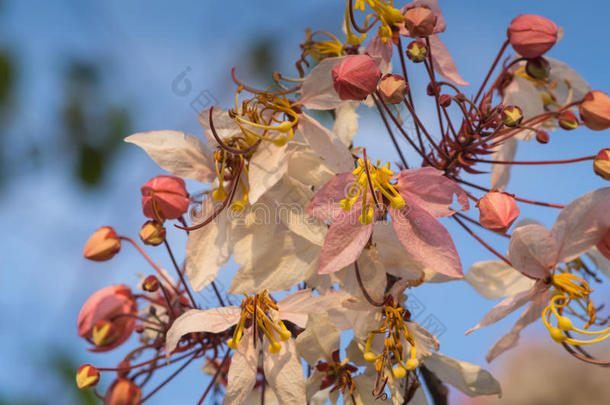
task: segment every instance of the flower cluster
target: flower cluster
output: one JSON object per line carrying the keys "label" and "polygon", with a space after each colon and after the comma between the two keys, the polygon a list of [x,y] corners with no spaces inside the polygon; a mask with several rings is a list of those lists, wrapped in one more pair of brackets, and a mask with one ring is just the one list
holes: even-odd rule
{"label": "flower cluster", "polygon": [[[436,0],[416,0],[397,9],[391,0],[348,0],[344,16],[344,36],[307,31],[296,66],[297,79],[274,73],[275,86],[262,90],[252,88],[230,73],[237,86],[234,105],[226,111],[216,106],[199,113],[205,139],[173,130],[140,132],[125,140],[140,147],[168,174],[155,177],[141,187],[144,222],[139,234],[142,243],[165,251],[172,271],[163,270],[135,240],[107,226],[98,229],[85,245],[84,257],[101,263],[118,255],[124,244],[132,245],[151,266],[135,290],[125,285],[108,286],[94,293],[83,306],[78,318],[78,334],[97,352],[106,352],[126,344],[135,332],[138,343],[116,367],[104,368],[86,364],[77,369],[76,382],[81,389],[96,387],[102,372],[115,375],[104,395],[95,391],[105,404],[138,404],[147,400],[196,359],[212,377],[199,403],[223,393],[223,404],[264,403],[299,404],[333,402],[368,404],[385,397],[395,404],[425,401],[425,389],[435,396],[445,395],[444,382],[471,396],[500,394],[499,383],[481,367],[440,354],[437,337],[413,320],[406,304],[410,293],[423,283],[466,282],[487,298],[504,298],[469,332],[491,324],[523,306],[528,305],[512,329],[493,346],[486,357],[490,361],[517,344],[521,330],[540,318],[552,337],[572,355],[590,364],[609,365],[581,348],[610,337],[591,285],[610,275],[610,187],[594,190],[565,205],[532,200],[512,193],[508,185],[511,165],[570,164],[590,160],[594,169],[582,173],[610,180],[610,148],[568,160],[514,161],[518,141],[550,142],[549,132],[583,126],[596,131],[610,129],[610,100],[604,92],[592,91],[584,80],[565,64],[545,56],[558,40],[561,32],[553,22],[538,15],[520,15],[511,22],[505,40],[475,96],[469,97],[459,89],[467,84],[439,36],[448,28]],[[375,109],[397,152],[398,164],[368,158],[366,149],[352,144],[358,128],[357,108]],[[442,221],[453,221],[500,260],[475,263],[465,276],[456,245]],[[533,204],[541,209],[560,210],[552,230],[533,220],[519,220],[521,204]],[[217,287],[216,279],[232,257],[240,266],[227,292],[244,296],[240,305],[233,305]],[[412,94],[414,86],[423,86],[433,105],[436,122],[426,125]],[[166,234],[167,225],[181,229],[188,236],[183,263],[178,262]],[[474,227],[507,239],[506,254],[483,239]],[[152,376],[177,364],[182,364],[154,389],[147,386]],[[310,115],[311,111],[329,112],[334,122],[331,131]],[[430,80],[422,84],[409,80],[407,70],[422,68]],[[198,302],[192,292],[214,292],[217,304]],[[398,140],[404,141],[419,158],[408,162]],[[203,192],[188,192],[185,179],[206,185]],[[491,168],[491,185],[480,185],[476,179]],[[415,130],[406,130],[401,114],[411,117]],[[511,45],[516,54],[499,63]],[[303,361],[308,364],[309,375],[303,374]],[[398,69],[391,69],[395,53]]]}

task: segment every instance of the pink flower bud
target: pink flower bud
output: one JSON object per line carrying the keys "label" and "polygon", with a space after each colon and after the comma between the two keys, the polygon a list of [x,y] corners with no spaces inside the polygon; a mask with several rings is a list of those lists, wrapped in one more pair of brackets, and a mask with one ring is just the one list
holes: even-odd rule
{"label": "pink flower bud", "polygon": [[150,180],[141,187],[143,211],[145,216],[162,222],[166,219],[175,219],[180,217],[187,211],[190,202],[184,181],[180,178],[174,176],[160,175]]}
{"label": "pink flower bud", "polygon": [[117,378],[110,386],[105,394],[104,405],[138,405],[140,402],[142,394],[141,388],[130,380],[122,378]]}
{"label": "pink flower bud", "polygon": [[480,212],[479,221],[481,225],[487,229],[500,233],[506,233],[506,232],[519,215],[520,211],[513,197],[507,193],[495,191],[491,191],[481,198],[477,204]]}
{"label": "pink flower bud", "polygon": [[610,128],[610,98],[604,93],[600,91],[590,91],[585,97],[579,108],[581,118],[588,128],[594,130],[604,130]]}
{"label": "pink flower bud", "polygon": [[439,103],[441,106],[446,108],[450,106],[452,101],[452,97],[450,95],[446,94],[443,94],[439,96]]}
{"label": "pink flower bud", "polygon": [[139,235],[143,243],[148,245],[157,246],[161,244],[165,240],[166,234],[166,229],[160,223],[155,220],[148,220],[142,227],[139,233]]}
{"label": "pink flower bud", "polygon": [[77,369],[76,376],[76,382],[79,389],[87,389],[96,386],[100,379],[100,373],[98,369],[90,364],[83,364]]}
{"label": "pink flower bud", "polygon": [[105,261],[111,259],[115,254],[119,252],[121,246],[121,242],[117,234],[112,227],[105,226],[98,229],[88,240],[85,245],[83,254],[85,258],[94,261]]}
{"label": "pink flower bud", "polygon": [[557,34],[558,32],[556,24],[544,17],[536,15],[522,14],[512,20],[507,32],[509,41],[515,50],[524,57],[530,59],[540,57],[549,50],[557,41]]}
{"label": "pink flower bud", "polygon": [[336,66],[332,69],[333,85],[341,100],[363,100],[376,90],[381,74],[376,62],[369,55],[352,55],[346,57]]}
{"label": "pink flower bud", "polygon": [[379,92],[384,102],[390,104],[397,104],[402,102],[404,98],[407,87],[407,83],[402,76],[395,74],[386,74],[381,80],[378,87]]}
{"label": "pink flower bud", "polygon": [[158,290],[160,285],[158,278],[154,275],[149,275],[143,280],[142,285],[142,289],[147,292],[154,292]]}
{"label": "pink flower bud", "polygon": [[610,148],[605,148],[600,150],[596,156],[593,163],[594,172],[598,175],[606,180],[610,180]]}
{"label": "pink flower bud", "polygon": [[77,320],[78,334],[93,344],[98,343],[97,347],[89,350],[95,352],[101,352],[110,350],[117,347],[127,340],[133,332],[136,320],[134,317],[137,313],[137,305],[128,287],[124,285],[114,285],[99,290],[89,297],[81,309]]}
{"label": "pink flower bud", "polygon": [[426,45],[422,40],[416,40],[409,43],[406,50],[406,55],[409,59],[415,63],[419,63],[423,62],[426,58],[428,53],[428,49]]}
{"label": "pink flower bud", "polygon": [[403,14],[405,27],[408,30],[411,37],[425,37],[433,34],[437,21],[437,17],[431,9],[427,7],[418,6],[407,9]]}
{"label": "pink flower bud", "polygon": [[536,131],[536,141],[542,144],[546,144],[550,141],[550,137],[548,132],[544,130],[540,130]]}
{"label": "pink flower bud", "polygon": [[572,111],[566,110],[560,113],[558,117],[558,123],[561,128],[565,130],[569,130],[576,129],[579,125],[578,117]]}
{"label": "pink flower bud", "polygon": [[610,260],[610,229],[608,229],[603,238],[596,245],[599,251],[609,260]]}
{"label": "pink flower bud", "polygon": [[520,107],[513,105],[505,107],[502,111],[502,119],[504,124],[508,127],[514,127],[518,126],[521,122],[523,118],[523,114]]}

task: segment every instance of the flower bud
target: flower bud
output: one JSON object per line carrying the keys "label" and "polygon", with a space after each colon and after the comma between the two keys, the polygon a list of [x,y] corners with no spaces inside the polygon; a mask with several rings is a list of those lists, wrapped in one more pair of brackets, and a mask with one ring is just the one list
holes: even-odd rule
{"label": "flower bud", "polygon": [[531,77],[537,80],[544,80],[549,77],[551,68],[550,63],[546,59],[542,57],[537,57],[539,58],[529,59],[527,62],[525,68],[526,73]]}
{"label": "flower bud", "polygon": [[565,130],[569,130],[576,129],[579,125],[578,117],[572,111],[566,110],[560,113],[558,117],[558,125]]}
{"label": "flower bud", "polygon": [[439,96],[439,103],[441,106],[446,108],[449,107],[452,101],[452,97],[450,95],[446,94],[443,94]]}
{"label": "flower bud", "polygon": [[518,126],[521,122],[523,118],[523,114],[521,108],[515,105],[511,105],[506,107],[502,110],[502,119],[504,124],[508,127],[514,127]]}
{"label": "flower bud", "polygon": [[81,309],[77,320],[78,334],[97,346],[89,350],[95,352],[102,352],[116,348],[128,339],[133,332],[136,320],[134,316],[137,314],[137,304],[128,287],[124,285],[114,285],[99,290],[89,297]]}
{"label": "flower bud", "polygon": [[118,378],[110,386],[105,394],[104,405],[139,405],[142,394],[141,388],[128,379]]}
{"label": "flower bud", "polygon": [[165,240],[166,234],[166,230],[163,225],[155,220],[148,220],[142,227],[139,233],[141,239],[143,243],[148,245],[157,246],[161,244]]}
{"label": "flower bud", "polygon": [[341,100],[363,100],[376,90],[381,74],[376,62],[368,55],[351,55],[345,57],[339,64],[332,69],[333,85]]}
{"label": "flower bud", "polygon": [[146,217],[162,222],[166,219],[175,219],[181,217],[187,210],[190,202],[184,181],[180,178],[173,176],[161,175],[153,178],[141,187],[143,212]]}
{"label": "flower bud", "polygon": [[395,74],[386,74],[381,80],[378,87],[379,92],[384,102],[390,104],[397,104],[402,102],[404,98],[407,87],[407,83],[402,76]]}
{"label": "flower bud", "polygon": [[403,14],[405,27],[408,30],[411,37],[425,37],[433,34],[437,21],[437,17],[429,7],[418,6],[407,9]]}
{"label": "flower bud", "polygon": [[421,63],[426,59],[428,52],[427,46],[424,42],[420,40],[416,40],[408,44],[406,51],[406,55],[409,59],[415,63]]}
{"label": "flower bud", "polygon": [[530,59],[536,58],[541,56],[554,46],[557,41],[558,30],[556,24],[544,17],[536,15],[522,14],[512,20],[507,32],[508,38],[513,48],[524,57]]}
{"label": "flower bud", "polygon": [[76,376],[76,383],[79,389],[87,389],[96,386],[100,379],[100,373],[98,369],[90,364],[83,364],[77,369]]}
{"label": "flower bud", "polygon": [[543,130],[540,130],[536,131],[536,141],[542,144],[546,144],[549,142],[550,138],[549,134],[547,131]]}
{"label": "flower bud", "polygon": [[593,163],[594,172],[599,176],[605,179],[610,181],[610,148],[605,148],[600,150],[596,156]]}
{"label": "flower bud", "polygon": [[142,285],[142,289],[147,292],[154,292],[158,290],[159,288],[159,281],[157,277],[153,275],[149,275],[143,280]]}
{"label": "flower bud", "polygon": [[119,252],[121,246],[121,242],[117,234],[112,227],[105,226],[98,229],[88,240],[85,245],[83,254],[85,258],[94,261],[103,261],[110,260],[115,254]]}
{"label": "flower bud", "polygon": [[604,93],[600,91],[590,91],[584,98],[579,109],[582,120],[589,129],[596,130],[604,130],[610,128],[610,98]]}
{"label": "flower bud", "polygon": [[596,246],[600,252],[601,253],[609,260],[610,260],[610,229],[608,229],[603,238],[598,242]]}
{"label": "flower bud", "polygon": [[519,215],[520,211],[513,197],[507,193],[495,191],[491,191],[481,198],[476,205],[479,209],[480,214],[479,219],[480,224],[487,229],[500,233],[506,233],[506,232]]}

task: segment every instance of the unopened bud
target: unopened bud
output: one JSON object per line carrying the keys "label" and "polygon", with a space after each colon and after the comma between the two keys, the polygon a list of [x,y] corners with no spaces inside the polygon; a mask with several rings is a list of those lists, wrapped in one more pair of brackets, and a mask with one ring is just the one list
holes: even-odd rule
{"label": "unopened bud", "polygon": [[405,93],[407,89],[407,84],[403,77],[399,75],[395,74],[386,74],[381,80],[378,86],[378,89],[384,102],[390,104],[396,104],[401,103],[404,99]]}
{"label": "unopened bud", "polygon": [[405,27],[408,30],[411,37],[425,37],[433,34],[435,26],[437,21],[437,17],[430,8],[419,6],[407,9],[403,15]]}
{"label": "unopened bud", "polygon": [[446,108],[449,107],[452,101],[452,97],[450,95],[446,94],[443,94],[439,96],[439,103],[441,106]]}
{"label": "unopened bud", "polygon": [[502,119],[504,124],[508,127],[514,127],[518,126],[521,122],[523,118],[523,114],[521,108],[515,105],[511,105],[506,107],[502,110]]}
{"label": "unopened bud", "polygon": [[139,233],[141,239],[143,243],[148,245],[157,246],[161,244],[165,240],[166,234],[166,230],[163,225],[155,220],[148,220],[142,227]]}
{"label": "unopened bud", "polygon": [[530,59],[540,57],[550,49],[557,41],[558,30],[556,24],[543,16],[523,14],[512,20],[507,32],[508,38],[513,48],[524,57]]}
{"label": "unopened bud", "polygon": [[88,240],[84,248],[84,257],[93,261],[105,261],[111,259],[115,254],[119,252],[121,246],[121,242],[117,234],[112,227],[105,226],[98,229]]}
{"label": "unopened bud", "polygon": [[566,130],[571,130],[577,128],[579,125],[578,117],[572,111],[566,110],[560,113],[558,117],[558,123],[560,127]]}
{"label": "unopened bud", "polygon": [[440,87],[441,86],[436,83],[431,82],[427,85],[426,92],[428,96],[434,96],[439,93]]}
{"label": "unopened bud", "polygon": [[544,80],[549,77],[551,68],[550,63],[546,59],[542,57],[537,57],[539,58],[529,59],[527,62],[525,68],[527,74],[531,77],[537,80]]}
{"label": "unopened bud", "polygon": [[480,214],[479,219],[480,224],[487,229],[504,234],[510,227],[520,214],[520,210],[516,203],[515,199],[507,193],[495,191],[491,191],[481,198],[476,205],[479,209]]}
{"label": "unopened bud", "polygon": [[593,163],[593,168],[595,173],[599,176],[606,180],[610,180],[610,148],[605,148],[600,150],[596,156]]}
{"label": "unopened bud", "polygon": [[90,364],[83,364],[77,369],[76,376],[76,383],[79,389],[88,389],[92,387],[96,386],[100,379],[100,373],[98,369]]}
{"label": "unopened bud", "polygon": [[108,320],[98,320],[95,324],[92,330],[92,339],[95,345],[99,347],[109,345],[117,339],[118,335],[117,331],[112,322]]}
{"label": "unopened bud", "polygon": [[588,128],[594,130],[604,130],[610,128],[610,98],[604,93],[600,91],[590,91],[584,98],[579,108],[581,118]]}
{"label": "unopened bud", "polygon": [[408,44],[406,51],[406,55],[409,59],[415,63],[420,63],[422,62],[427,58],[428,50],[426,45],[423,41],[419,40],[415,40]]}
{"label": "unopened bud", "polygon": [[180,178],[175,176],[161,175],[153,178],[141,187],[143,212],[145,216],[162,222],[166,219],[175,219],[181,217],[188,209],[190,202],[188,193],[184,181]]}
{"label": "unopened bud", "polygon": [[542,144],[546,144],[550,141],[550,137],[548,132],[544,130],[537,130],[536,133],[536,141]]}
{"label": "unopened bud", "polygon": [[159,288],[159,281],[157,277],[153,275],[149,275],[143,280],[142,285],[142,289],[147,292],[154,292],[158,290]]}
{"label": "unopened bud", "polygon": [[104,400],[104,405],[138,405],[140,402],[142,394],[141,388],[130,380],[123,378],[119,378],[111,384],[106,393]]}
{"label": "unopened bud", "polygon": [[376,62],[369,55],[351,55],[343,58],[341,62],[332,69],[333,84],[336,92],[342,100],[363,100],[376,90],[381,74]]}

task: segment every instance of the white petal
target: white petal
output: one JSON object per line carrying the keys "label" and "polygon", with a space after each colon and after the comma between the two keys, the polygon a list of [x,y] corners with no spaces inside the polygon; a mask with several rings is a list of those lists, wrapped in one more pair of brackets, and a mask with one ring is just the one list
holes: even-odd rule
{"label": "white petal", "polygon": [[346,102],[335,110],[335,119],[332,131],[342,141],[345,146],[349,147],[358,130],[358,115],[355,111],[359,104],[358,102]]}
{"label": "white petal", "polygon": [[433,352],[439,350],[439,344],[438,340],[435,336],[422,326],[415,322],[406,322],[406,326],[408,331],[413,337],[415,342],[416,352],[416,357],[419,359],[429,356]]}
{"label": "white petal", "polygon": [[530,289],[535,281],[524,276],[519,272],[502,261],[483,261],[473,264],[464,278],[475,290],[488,299],[497,299],[508,296],[514,295],[522,291]]}
{"label": "white petal", "polygon": [[434,353],[425,360],[425,366],[435,374],[444,382],[453,386],[470,397],[471,396],[501,394],[501,388],[499,382],[487,371],[476,365],[470,363],[459,361],[439,353]]}
{"label": "white petal", "polygon": [[341,307],[342,302],[346,299],[346,294],[339,291],[332,291],[320,296],[313,296],[310,289],[304,289],[291,294],[278,302],[279,314],[280,318],[291,322],[303,328],[307,323],[307,316],[312,313],[327,312],[335,310]]}
{"label": "white petal", "polygon": [[569,89],[566,83],[566,79],[569,81],[572,91],[572,98],[570,102],[582,99],[591,89],[588,83],[574,70],[564,63],[549,57],[545,57],[550,64],[551,67],[549,80],[556,83],[556,87],[553,89],[553,93],[557,98],[557,102],[562,105],[566,104],[568,100]]}
{"label": "white petal", "polygon": [[[358,260],[358,264],[362,283],[365,287],[369,295],[377,302],[381,302],[385,294],[385,290],[387,282],[386,273],[384,266],[379,257],[377,250],[374,246],[365,249]],[[348,294],[355,297],[363,296],[363,294],[356,277],[355,268],[352,264],[337,272],[336,275],[344,291]]]}
{"label": "white petal", "polygon": [[259,357],[259,349],[254,346],[251,329],[246,329],[244,335],[240,341],[237,349],[232,356],[228,374],[228,382],[223,400],[221,405],[242,405],[252,390],[256,382]]}
{"label": "white petal", "polygon": [[332,178],[335,176],[335,173],[325,166],[322,161],[307,144],[306,148],[302,148],[292,153],[289,162],[288,175],[303,184],[312,188],[314,192],[318,190]]}
{"label": "white petal", "polygon": [[212,153],[204,143],[194,136],[177,131],[166,130],[164,131],[156,131],[137,133],[126,138],[125,141],[139,146],[162,168],[170,172],[176,176],[196,180],[204,183],[213,181],[216,176]]}
{"label": "white petal", "polygon": [[[188,238],[186,249],[186,273],[194,291],[200,291],[212,282],[217,276],[219,269],[225,265],[231,255],[230,246],[228,238],[229,228],[229,223],[226,217],[227,213],[223,212],[211,222],[202,228],[190,232]],[[202,218],[205,218],[212,213],[210,197],[203,203],[207,208],[202,209]]]}
{"label": "white petal", "polygon": [[316,314],[311,314],[308,321],[304,332],[299,335],[296,340],[296,346],[299,353],[312,367],[320,360],[327,361],[332,361],[332,353],[340,348],[340,341],[341,331],[332,324],[328,315],[324,313],[318,313]]}
{"label": "white petal", "polygon": [[[266,346],[263,350],[263,365],[265,378],[275,393],[280,404],[285,405],[302,405],[306,403],[305,382],[302,365],[297,353],[294,340],[290,339],[281,343],[281,348],[280,352],[274,354],[269,352]],[[265,340],[265,344],[269,343]]]}
{"label": "white petal", "polygon": [[315,67],[311,71],[304,81],[301,89],[302,97],[298,103],[310,109],[319,110],[325,110],[334,109],[340,106],[344,101],[340,99],[334,88],[332,76],[332,69],[342,61],[343,57],[334,57],[332,58],[327,58],[322,61]]}
{"label": "white petal", "polygon": [[557,243],[553,236],[544,226],[533,224],[520,227],[515,230],[511,236],[508,251],[508,258],[511,262],[513,267],[525,275],[539,279],[544,279],[550,275],[552,270],[557,263],[558,251]]}
{"label": "white petal", "polygon": [[[496,189],[501,191],[505,190],[510,178],[511,165],[503,164],[493,164],[491,172],[491,189]],[[492,155],[492,160],[505,161],[510,161],[514,160],[517,148],[518,141],[513,137],[501,143],[494,151]]]}
{"label": "white petal", "polygon": [[248,196],[251,204],[256,203],[260,197],[268,190],[276,184],[285,173],[288,167],[288,162],[287,145],[279,147],[271,142],[262,142],[258,147],[251,159],[248,168],[249,168],[248,179],[250,188]]}
{"label": "white petal", "polygon": [[218,333],[224,331],[238,322],[241,312],[240,307],[230,306],[228,307],[213,308],[208,310],[201,310],[193,309],[184,313],[175,320],[167,333],[166,340],[166,353],[169,355],[176,347],[181,337],[189,333],[200,332],[205,332]]}
{"label": "white petal", "polygon": [[299,114],[298,130],[302,135],[314,151],[319,155],[323,162],[328,168],[337,173],[345,172],[353,170],[353,159],[350,151],[336,135],[323,126],[317,121],[305,113]]}
{"label": "white petal", "polygon": [[558,261],[565,262],[572,260],[585,252],[598,243],[610,226],[610,186],[592,191],[574,200],[561,211],[551,231],[557,242],[559,249]]}

